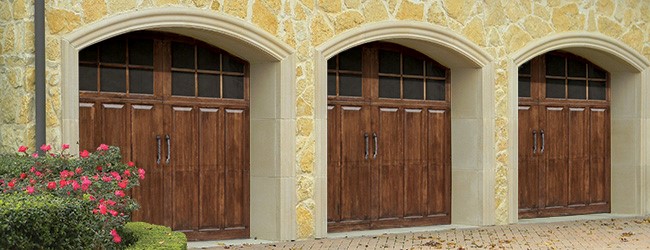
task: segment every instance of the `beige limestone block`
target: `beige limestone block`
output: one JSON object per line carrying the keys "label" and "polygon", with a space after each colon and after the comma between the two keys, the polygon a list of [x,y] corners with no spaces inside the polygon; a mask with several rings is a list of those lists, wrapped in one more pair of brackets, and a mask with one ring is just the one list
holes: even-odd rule
{"label": "beige limestone block", "polygon": [[313,119],[303,118],[299,118],[298,117],[296,126],[297,126],[298,135],[303,136],[310,136],[313,131],[314,124],[313,123]]}
{"label": "beige limestone block", "polygon": [[310,174],[313,172],[315,160],[313,147],[313,143],[303,154],[300,158],[299,162],[300,166],[300,170],[302,173],[306,173]]}
{"label": "beige limestone block", "polygon": [[221,9],[221,5],[219,1],[215,0],[211,3],[213,4],[209,7],[213,10],[218,11],[222,10]]}
{"label": "beige limestone block", "polygon": [[313,205],[300,204],[297,208],[296,213],[298,229],[297,231],[298,237],[302,239],[309,238],[313,235],[314,229],[314,217],[313,213],[314,213]]}
{"label": "beige limestone block", "polygon": [[58,126],[59,124],[59,120],[56,106],[54,106],[53,102],[50,98],[49,101],[46,101],[46,123],[48,127],[54,126]]}
{"label": "beige limestone block", "polygon": [[476,17],[471,20],[465,27],[462,32],[466,37],[475,43],[481,46],[485,46],[485,42],[486,38],[484,27],[482,20],[480,18]]}
{"label": "beige limestone block", "polygon": [[213,1],[209,0],[192,0],[192,1],[194,5],[195,6],[200,8],[204,8],[209,5]]}
{"label": "beige limestone block", "polygon": [[503,7],[501,4],[498,4],[488,10],[487,11],[487,15],[485,23],[486,26],[491,27],[500,26],[508,23],[507,17]]}
{"label": "beige limestone block", "polygon": [[317,46],[334,36],[334,32],[333,30],[325,19],[324,15],[320,14],[316,14],[316,16],[314,17],[310,26],[310,30],[312,43],[313,46]]}
{"label": "beige limestone block", "polygon": [[642,30],[637,26],[632,26],[621,38],[622,41],[627,44],[631,47],[639,51],[641,51],[643,46],[644,38],[644,34]]}
{"label": "beige limestone block", "polygon": [[268,32],[272,34],[276,34],[278,30],[278,21],[275,14],[272,13],[265,5],[258,1],[253,4],[253,16],[252,21],[259,26]]}
{"label": "beige limestone block", "polygon": [[33,93],[35,90],[35,69],[33,65],[32,65],[25,67],[25,83],[24,88],[25,92],[29,93]]}
{"label": "beige limestone block", "polygon": [[535,3],[535,5],[533,9],[533,14],[546,21],[550,21],[551,19],[551,9],[539,3]]}
{"label": "beige limestone block", "polygon": [[246,18],[247,14],[247,10],[248,2],[247,0],[227,0],[229,1],[224,1],[224,12],[231,15],[241,18]]}
{"label": "beige limestone block", "polygon": [[107,7],[109,13],[116,13],[135,10],[137,6],[136,5],[137,1],[129,0],[114,0],[107,2],[109,3]]}
{"label": "beige limestone block", "polygon": [[51,36],[46,36],[46,59],[50,61],[55,61],[59,60],[61,52],[59,40],[55,37]]}
{"label": "beige limestone block", "polygon": [[34,23],[30,21],[25,23],[23,43],[23,51],[26,53],[33,53],[35,49],[34,44]]}
{"label": "beige limestone block", "polygon": [[560,5],[565,0],[547,0],[547,8],[549,7],[554,8]]}
{"label": "beige limestone block", "polygon": [[274,13],[280,13],[282,9],[282,2],[279,0],[256,0],[256,3],[259,2],[263,3],[265,5]]}
{"label": "beige limestone block", "polygon": [[15,0],[13,4],[13,18],[17,20],[27,17],[27,6],[24,0]]}
{"label": "beige limestone block", "polygon": [[82,3],[82,7],[84,15],[83,20],[87,23],[93,22],[100,19],[105,16],[107,12],[107,8],[106,4],[104,0],[84,0]]}
{"label": "beige limestone block", "polygon": [[597,0],[596,5],[596,9],[601,15],[610,16],[613,14],[616,6],[613,0]]}
{"label": "beige limestone block", "polygon": [[7,69],[7,79],[10,86],[11,87],[15,89],[19,88],[19,87],[23,86],[23,82],[22,71],[18,68],[11,68]]}
{"label": "beige limestone block", "polygon": [[514,52],[521,48],[530,41],[533,40],[531,36],[516,25],[510,25],[503,36],[506,48],[509,52]]}
{"label": "beige limestone block", "polygon": [[363,14],[365,17],[367,22],[375,22],[385,20],[387,20],[389,16],[386,7],[382,1],[378,0],[371,0],[366,3],[366,4],[363,9]]}
{"label": "beige limestone block", "polygon": [[179,0],[154,0],[154,4],[157,6],[174,5],[180,4],[182,2]]}
{"label": "beige limestone block", "polygon": [[300,4],[296,4],[296,5],[293,11],[293,15],[295,20],[306,20],[307,16],[307,11],[304,10],[308,7],[303,6],[305,5]]}
{"label": "beige limestone block", "polygon": [[20,109],[19,111],[17,123],[22,124],[27,124],[32,122],[32,120],[34,112],[34,101],[31,95],[25,95],[22,97],[22,101],[20,105]]}
{"label": "beige limestone block", "polygon": [[413,3],[407,0],[405,0],[400,4],[399,9],[396,15],[396,18],[400,20],[419,20],[417,21],[423,20],[424,16],[424,4],[422,3]]}
{"label": "beige limestone block", "polygon": [[572,3],[553,10],[552,22],[557,32],[572,31],[581,30],[584,28],[585,20],[585,16],[579,12],[577,4]]}
{"label": "beige limestone block", "polygon": [[312,177],[308,175],[300,175],[298,178],[297,187],[297,191],[298,201],[303,201],[305,200],[313,197],[313,192],[314,182],[313,177]]}
{"label": "beige limestone block", "polygon": [[2,91],[7,91],[6,95],[0,102],[0,110],[3,110],[0,113],[0,121],[6,124],[11,124],[15,122],[17,107],[20,102],[19,96],[14,90],[8,91],[5,89]]}
{"label": "beige limestone block", "polygon": [[15,48],[14,49],[15,43],[15,29],[13,24],[8,24],[10,25],[7,25],[3,36],[4,44],[2,52],[7,53],[14,52]]}
{"label": "beige limestone block", "polygon": [[443,7],[439,4],[432,4],[428,10],[427,13],[427,21],[431,23],[436,24],[443,26],[446,26],[447,22],[447,19],[446,12]]}
{"label": "beige limestone block", "polygon": [[344,3],[347,8],[352,9],[359,9],[361,5],[362,1],[360,0],[344,0]]}
{"label": "beige limestone block", "polygon": [[284,27],[284,34],[285,32],[284,40],[288,45],[294,48],[296,47],[296,41],[295,32],[293,27],[293,23],[289,21],[285,21],[282,26]]}
{"label": "beige limestone block", "polygon": [[62,9],[47,9],[45,14],[46,20],[46,24],[49,30],[49,33],[52,34],[67,33],[79,27],[81,23],[80,16],[70,11]]}
{"label": "beige limestone block", "polygon": [[528,17],[524,19],[523,25],[526,31],[534,38],[539,38],[544,37],[548,35],[552,32],[552,28],[542,19],[536,16],[528,16]]}
{"label": "beige limestone block", "polygon": [[342,9],[341,2],[340,0],[318,0],[318,5],[320,8],[322,10],[326,12],[333,13],[337,13],[341,12]]}
{"label": "beige limestone block", "polygon": [[335,22],[336,32],[339,33],[343,32],[343,31],[357,27],[364,23],[365,20],[363,15],[359,12],[355,10],[349,10],[341,13],[335,17]]}
{"label": "beige limestone block", "polygon": [[304,6],[310,10],[313,10],[314,8],[315,1],[313,0],[299,0],[300,3],[304,5]]}
{"label": "beige limestone block", "polygon": [[600,16],[597,21],[598,31],[604,34],[613,38],[616,38],[620,36],[622,32],[622,28],[621,25],[606,17]]}
{"label": "beige limestone block", "polygon": [[510,21],[511,22],[517,22],[522,19],[530,13],[524,8],[524,4],[520,3],[511,3],[506,6],[505,11],[507,17]]}
{"label": "beige limestone block", "polygon": [[445,9],[446,9],[449,16],[450,17],[461,23],[465,23],[465,22],[471,14],[473,9],[473,6],[475,2],[474,0],[442,0]]}
{"label": "beige limestone block", "polygon": [[313,114],[313,109],[309,103],[304,100],[306,99],[302,98],[298,98],[297,101],[296,106],[297,104],[297,111],[296,115],[299,117],[304,116],[312,116]]}
{"label": "beige limestone block", "polygon": [[7,21],[8,21],[14,18],[13,17],[11,7],[11,3],[8,1],[0,1],[0,20]]}

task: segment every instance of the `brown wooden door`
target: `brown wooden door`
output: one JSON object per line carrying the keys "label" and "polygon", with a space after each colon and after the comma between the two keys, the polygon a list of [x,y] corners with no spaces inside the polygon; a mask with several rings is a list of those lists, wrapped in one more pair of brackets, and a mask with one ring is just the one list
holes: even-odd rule
{"label": "brown wooden door", "polygon": [[[520,93],[519,110],[519,163],[518,167],[519,183],[519,218],[526,218],[610,212],[610,199],[609,110],[608,92],[606,74],[587,62],[572,55],[551,53],[548,59],[542,56],[533,60],[520,68],[520,88],[526,89],[527,93]],[[551,69],[547,72],[543,71],[547,68]]]}
{"label": "brown wooden door", "polygon": [[[451,143],[448,92],[448,72],[437,64],[435,70],[442,75],[430,76],[424,73],[425,65],[434,67],[431,60],[423,57],[410,57],[413,50],[401,55],[403,47],[387,44],[372,44],[353,48],[328,61],[329,72],[328,131],[328,232],[443,224],[450,222],[451,195],[450,148]],[[386,73],[385,79],[381,73],[382,67],[376,64],[383,60],[390,66],[386,58],[397,60],[394,64],[400,73]],[[410,63],[411,71],[401,70],[401,60]],[[380,51],[385,47],[392,48],[384,56]],[[439,88],[426,90],[425,83]],[[432,96],[425,97],[425,92]]]}
{"label": "brown wooden door", "polygon": [[[249,236],[249,112],[247,67],[246,63],[224,52],[195,40],[164,33],[138,32],[109,40],[93,46],[80,53],[80,99],[80,149],[94,149],[100,143],[120,146],[125,160],[134,161],[137,166],[145,169],[148,176],[131,193],[139,203],[142,208],[133,213],[133,220],[142,221],[169,226],[174,230],[185,232],[190,239],[204,240],[211,239],[244,238]],[[125,52],[123,57],[104,57]],[[81,78],[83,76],[94,76],[94,78]]]}

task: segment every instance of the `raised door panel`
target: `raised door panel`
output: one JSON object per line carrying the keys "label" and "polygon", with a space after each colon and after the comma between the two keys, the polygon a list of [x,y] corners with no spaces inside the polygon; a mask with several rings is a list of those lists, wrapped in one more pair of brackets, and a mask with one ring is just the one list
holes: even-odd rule
{"label": "raised door panel", "polygon": [[124,159],[130,159],[130,133],[128,124],[130,123],[129,110],[127,104],[119,103],[102,103],[100,113],[101,120],[99,125],[102,136],[101,135],[100,143],[109,145],[118,146],[121,150],[122,155]]}
{"label": "raised door panel", "polygon": [[168,116],[165,120],[167,127],[165,141],[169,149],[167,153],[169,160],[165,167],[169,170],[171,178],[167,192],[171,193],[172,205],[170,211],[173,219],[172,229],[182,231],[192,231],[197,229],[198,199],[198,185],[197,150],[196,123],[197,123],[195,107],[187,106],[174,106],[170,105],[167,112]]}
{"label": "raised door panel", "polygon": [[198,114],[198,141],[199,173],[199,215],[199,229],[222,229],[224,225],[224,194],[225,182],[224,155],[224,131],[223,127],[224,113],[223,109],[216,107],[200,107]]}
{"label": "raised door panel", "polygon": [[[428,172],[426,146],[427,137],[426,120],[426,109],[416,108],[406,108],[404,111],[403,135],[404,141],[402,148],[404,159],[404,217],[422,217],[427,216],[427,193],[428,189],[427,174]],[[442,195],[439,199],[443,199]]]}
{"label": "raised door panel", "polygon": [[602,204],[610,202],[610,147],[609,110],[605,108],[590,108],[589,125],[590,125],[589,134],[589,160],[590,164],[589,189],[589,199],[591,204]]}
{"label": "raised door panel", "polygon": [[336,222],[341,220],[340,211],[339,209],[341,200],[341,155],[340,148],[341,150],[340,117],[340,106],[338,107],[331,105],[328,108],[328,129],[327,134],[328,146],[327,171],[328,177],[327,182],[328,196],[327,200],[328,204],[327,208],[328,218],[328,222]]}
{"label": "raised door panel", "polygon": [[581,206],[588,204],[589,172],[589,152],[588,135],[589,131],[588,124],[588,112],[585,108],[579,107],[569,107],[568,142],[568,155],[569,159],[568,172],[568,206]]}
{"label": "raised door panel", "polygon": [[404,157],[404,122],[403,111],[396,107],[377,107],[373,121],[377,137],[377,144],[373,150],[377,150],[377,157],[373,164],[373,168],[378,172],[373,173],[377,181],[374,181],[378,196],[376,202],[377,215],[379,220],[393,219],[403,217],[404,211]]}
{"label": "raised door panel", "polygon": [[538,155],[540,154],[539,141],[541,138],[538,121],[537,106],[529,106],[523,105],[518,107],[518,184],[519,210],[522,212],[533,210],[538,208],[540,187],[539,183],[540,177],[540,170],[538,164]]}
{"label": "raised door panel", "polygon": [[340,113],[341,166],[340,183],[341,189],[340,206],[341,216],[340,221],[363,221],[369,219],[371,204],[371,198],[370,191],[371,183],[369,158],[370,122],[370,111],[368,106],[341,106]]}
{"label": "raised door panel", "polygon": [[542,168],[543,174],[542,190],[541,195],[542,207],[548,208],[551,207],[560,207],[567,206],[568,176],[568,139],[567,135],[568,129],[568,108],[564,107],[545,107],[542,119],[542,130],[540,131],[541,141],[540,149],[543,156]]}
{"label": "raised door panel", "polygon": [[427,160],[427,171],[424,175],[426,178],[426,190],[427,196],[426,200],[427,208],[427,215],[449,215],[451,207],[451,170],[450,172],[451,154],[450,115],[448,110],[429,109],[427,113],[426,122],[426,152],[428,153]]}
{"label": "raised door panel", "polygon": [[80,102],[79,105],[79,146],[80,150],[87,150],[91,151],[98,146],[102,142],[99,142],[100,132],[96,128],[99,123],[97,117],[97,112],[96,103]]}
{"label": "raised door panel", "polygon": [[224,125],[225,173],[225,186],[224,190],[225,198],[225,228],[237,228],[242,229],[248,226],[248,171],[248,111],[243,109],[226,109],[225,111]]}
{"label": "raised door panel", "polygon": [[133,213],[133,220],[144,221],[156,224],[165,224],[165,210],[168,203],[163,199],[164,187],[164,171],[162,163],[163,146],[162,139],[163,141],[162,105],[142,105],[132,104],[130,114],[131,123],[129,127],[132,135],[130,145],[131,145],[132,155],[131,159],[139,168],[143,168],[147,174],[145,179],[140,181],[140,186],[133,189],[132,194],[139,204],[141,208]]}

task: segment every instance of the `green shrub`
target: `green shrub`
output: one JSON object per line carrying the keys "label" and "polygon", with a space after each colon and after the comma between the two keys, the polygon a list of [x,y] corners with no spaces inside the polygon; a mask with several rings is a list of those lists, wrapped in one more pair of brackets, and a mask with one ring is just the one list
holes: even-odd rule
{"label": "green shrub", "polygon": [[48,195],[41,195],[37,196],[24,194],[0,194],[0,245],[4,249],[86,249],[98,245],[96,241],[96,225],[91,210],[94,204],[79,199],[59,197]]}
{"label": "green shrub", "polygon": [[187,249],[187,240],[185,234],[178,232],[174,232],[168,227],[150,224],[143,222],[128,222],[123,230],[130,231],[137,240],[136,243],[126,248],[130,250],[158,249],[183,250]]}
{"label": "green shrub", "polygon": [[[126,163],[122,160],[119,148],[101,144],[93,154],[87,151],[80,152],[79,157],[74,157],[66,152],[68,145],[64,144],[60,153],[51,152],[51,145],[44,145],[40,148],[45,152],[43,155],[29,154],[26,147],[22,146],[18,149],[18,154],[0,155],[0,194],[23,196],[29,195],[34,196],[57,197],[76,200],[80,204],[91,204],[82,206],[88,216],[71,220],[83,225],[92,225],[92,229],[85,233],[90,233],[92,240],[86,244],[92,248],[109,249],[122,249],[131,242],[122,233],[122,229],[125,223],[130,220],[130,213],[139,207],[137,203],[127,195],[129,190],[139,184],[139,180],[144,179],[145,170],[137,168],[133,162]],[[50,225],[48,214],[40,215],[36,214],[28,219],[29,223]],[[65,241],[69,239],[64,238],[59,240]],[[44,216],[40,220],[37,216]],[[15,244],[12,240],[8,244]],[[85,235],[76,237],[88,237]]]}

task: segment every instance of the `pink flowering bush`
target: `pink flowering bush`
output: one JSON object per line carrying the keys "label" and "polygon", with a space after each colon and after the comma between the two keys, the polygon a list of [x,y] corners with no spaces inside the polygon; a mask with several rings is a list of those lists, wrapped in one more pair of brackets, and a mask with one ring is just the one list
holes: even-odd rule
{"label": "pink flowering bush", "polygon": [[85,150],[78,157],[74,157],[67,152],[69,145],[63,144],[59,152],[54,152],[50,145],[44,145],[40,147],[45,155],[30,154],[28,148],[21,146],[17,154],[0,156],[0,193],[4,195],[13,194],[38,196],[45,195],[72,198],[86,202],[91,205],[87,210],[94,222],[92,230],[88,233],[94,234],[94,241],[87,244],[92,248],[102,248],[114,249],[124,248],[123,236],[119,234],[125,223],[130,220],[130,213],[138,208],[137,204],[128,194],[130,189],[138,185],[140,180],[145,179],[145,171],[136,167],[132,162],[123,163],[119,148],[102,144],[92,153]]}

